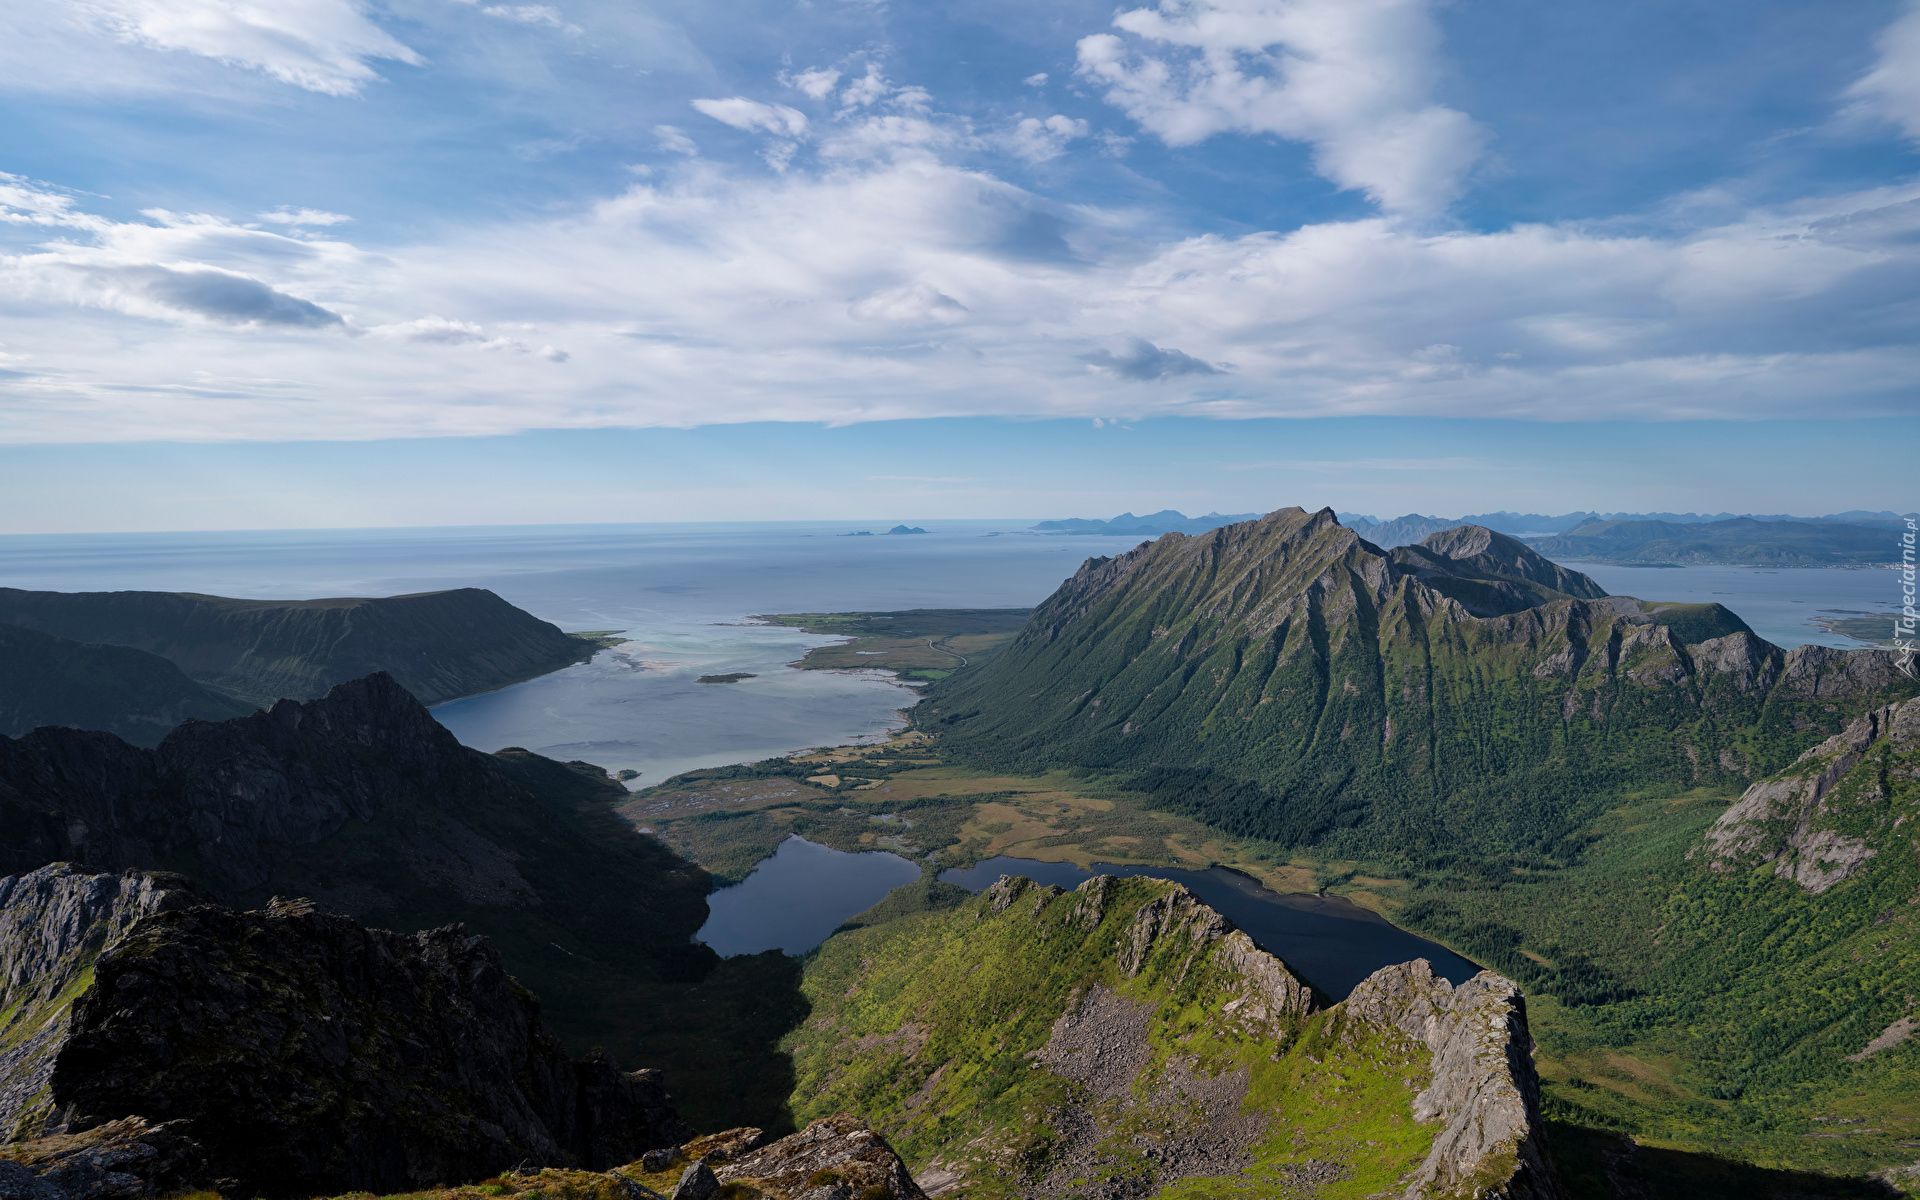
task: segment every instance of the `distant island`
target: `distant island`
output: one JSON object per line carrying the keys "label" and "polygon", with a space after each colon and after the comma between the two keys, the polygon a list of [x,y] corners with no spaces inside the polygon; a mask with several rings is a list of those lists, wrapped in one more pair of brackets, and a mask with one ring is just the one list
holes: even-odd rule
{"label": "distant island", "polygon": [[[928,530],[918,527],[911,527],[901,524],[893,527],[880,536],[927,534]],[[870,531],[856,531],[851,533],[839,535],[845,537],[865,537],[876,536]]]}
{"label": "distant island", "polygon": [[728,684],[735,683],[741,680],[755,678],[756,674],[743,672],[732,672],[731,673],[704,675],[697,678],[696,682],[704,684]]}

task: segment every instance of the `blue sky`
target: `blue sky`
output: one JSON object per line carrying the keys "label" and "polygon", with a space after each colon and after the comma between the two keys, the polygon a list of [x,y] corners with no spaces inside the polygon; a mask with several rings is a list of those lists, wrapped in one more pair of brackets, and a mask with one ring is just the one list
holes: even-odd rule
{"label": "blue sky", "polygon": [[1009,516],[1329,504],[1371,512],[1597,508],[1803,511],[1914,506],[1900,450],[1920,431],[1920,1],[1559,4],[1517,0],[1165,0],[1157,6],[822,0],[691,3],[447,0],[13,0],[0,25],[0,531],[780,517]]}

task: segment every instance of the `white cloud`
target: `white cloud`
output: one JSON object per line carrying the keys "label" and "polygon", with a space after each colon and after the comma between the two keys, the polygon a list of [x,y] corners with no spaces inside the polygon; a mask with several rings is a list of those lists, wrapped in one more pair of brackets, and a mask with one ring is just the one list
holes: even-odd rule
{"label": "white cloud", "polygon": [[823,100],[832,92],[841,76],[841,72],[832,69],[818,68],[790,75],[783,74],[780,81],[815,100]]}
{"label": "white cloud", "polygon": [[257,221],[298,227],[309,226],[330,226],[350,222],[352,218],[346,215],[308,208],[291,209],[283,205],[280,209],[254,214]]}
{"label": "white cloud", "polygon": [[883,289],[856,301],[850,308],[850,313],[858,319],[913,324],[953,324],[964,320],[969,311],[965,305],[929,284],[918,282],[909,285]]}
{"label": "white cloud", "polygon": [[1033,87],[1040,87],[1045,85],[1049,79],[1048,73],[1042,72],[1028,76],[1022,81],[1025,85]]}
{"label": "white cloud", "polygon": [[705,115],[742,131],[762,131],[796,138],[804,133],[808,125],[807,117],[799,111],[784,105],[768,104],[741,97],[723,99],[697,99],[690,101],[693,107]]}
{"label": "white cloud", "polygon": [[849,83],[841,94],[841,104],[848,109],[870,106],[887,95],[892,89],[875,64],[868,64],[865,75]]}
{"label": "white cloud", "polygon": [[1317,171],[1342,188],[1362,190],[1388,211],[1421,215],[1436,212],[1458,197],[1485,148],[1487,135],[1469,116],[1433,101],[1439,66],[1439,35],[1426,0],[1161,0],[1159,7],[1121,12],[1112,23],[1136,40],[1096,33],[1078,42],[1078,73],[1106,89],[1106,99],[1171,146],[1191,145],[1219,133],[1271,134],[1312,144]]}
{"label": "white cloud", "polygon": [[1856,112],[1890,121],[1898,126],[1912,139],[1920,140],[1920,0],[1909,0],[1905,10],[1876,39],[1877,57],[1872,67],[1847,90]]}
{"label": "white cloud", "polygon": [[481,13],[500,19],[527,25],[545,25],[575,36],[583,34],[584,30],[579,26],[568,22],[556,8],[544,5],[500,5],[483,7]]}
{"label": "white cloud", "polygon": [[1747,213],[1712,227],[1658,238],[1547,224],[1433,236],[1388,218],[1315,224],[1285,233],[1162,239],[1126,213],[1059,206],[923,147],[769,177],[691,160],[570,217],[503,223],[372,255],[343,242],[158,211],[132,223],[94,216],[80,198],[24,181],[0,181],[12,235],[66,238],[0,258],[0,339],[34,354],[0,382],[0,437],[10,441],[390,437],[771,420],[856,421],[967,414],[1291,416],[1416,414],[1555,420],[1860,416],[1909,411],[1920,362],[1897,308],[1920,273],[1920,184]]}
{"label": "white cloud", "polygon": [[1022,118],[1004,141],[1011,152],[1028,161],[1037,162],[1056,157],[1065,152],[1068,142],[1089,136],[1090,130],[1088,122],[1056,114],[1043,120],[1036,118]]}
{"label": "white cloud", "polygon": [[698,148],[695,142],[675,126],[664,124],[654,127],[654,132],[662,148],[671,152],[691,156],[698,155]]}
{"label": "white cloud", "polygon": [[367,62],[380,58],[420,66],[421,57],[375,24],[356,0],[277,0],[270,4],[249,0],[77,0],[75,7],[95,28],[128,42],[163,51],[180,51],[259,71],[309,91],[341,96],[356,95],[364,85],[380,78]]}

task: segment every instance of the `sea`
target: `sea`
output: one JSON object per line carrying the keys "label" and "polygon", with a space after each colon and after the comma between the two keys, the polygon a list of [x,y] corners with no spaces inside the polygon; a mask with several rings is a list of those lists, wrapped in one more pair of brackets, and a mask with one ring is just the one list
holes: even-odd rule
{"label": "sea", "polygon": [[[891,520],[865,522],[763,522],[0,536],[0,586],[69,591],[148,589],[260,598],[391,595],[459,587],[483,587],[566,630],[617,630],[629,641],[580,665],[498,691],[437,706],[435,716],[465,743],[488,752],[506,746],[638,772],[635,788],[699,767],[746,761],[885,735],[916,695],[883,672],[792,671],[787,665],[832,639],[753,621],[756,614],[948,607],[1025,607],[1039,603],[1090,556],[1119,554],[1140,538],[1030,533],[1031,521],[907,521],[927,533],[887,535]],[[1708,566],[1658,570],[1574,563],[1613,592],[1652,600],[1719,601],[1776,644],[1859,645],[1810,623],[1815,616],[1884,612],[1897,605],[1897,572],[1873,569],[1784,569]],[[699,684],[698,676],[737,672],[754,676],[731,684]]]}

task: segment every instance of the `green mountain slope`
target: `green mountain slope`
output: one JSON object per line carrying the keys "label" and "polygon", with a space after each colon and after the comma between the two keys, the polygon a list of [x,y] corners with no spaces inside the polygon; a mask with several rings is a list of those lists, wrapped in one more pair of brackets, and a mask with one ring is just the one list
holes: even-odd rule
{"label": "green mountain slope", "polygon": [[787,1038],[797,1066],[794,1105],[798,1118],[857,1110],[890,1138],[928,1189],[981,1197],[1235,1198],[1499,1195],[1514,1200],[1545,1200],[1555,1194],[1536,1109],[1525,1012],[1512,985],[1489,971],[1455,990],[1420,962],[1382,969],[1329,1011],[1281,964],[1174,883],[1099,876],[1069,894],[1010,877],[956,907],[889,919],[831,937],[807,963],[804,986],[812,1018]]}
{"label": "green mountain slope", "polygon": [[[1535,1006],[1549,1114],[1583,1127],[1632,1134],[1647,1146],[1678,1146],[1770,1165],[1861,1175],[1920,1164],[1920,1030],[1920,699],[1872,710],[1771,778],[1753,784],[1731,807],[1706,796],[1640,800],[1601,818],[1589,858],[1571,871],[1513,878],[1469,892],[1430,890],[1396,913],[1396,919],[1439,937],[1560,1001]],[[1920,1192],[1920,1169],[1899,1177]]]}
{"label": "green mountain slope", "polygon": [[1296,508],[1192,538],[1172,534],[1113,559],[1093,559],[1036,610],[1025,631],[993,660],[933,686],[914,718],[951,753],[983,765],[1026,770],[1063,766],[1096,770],[1227,831],[1336,853],[1470,874],[1563,864],[1576,858],[1605,799],[1648,788],[1738,787],[1779,767],[1867,707],[1920,690],[1882,652],[1772,647],[1719,605],[1660,605],[1614,596],[1490,530],[1454,529],[1389,554],[1339,525],[1330,509],[1310,514]]}
{"label": "green mountain slope", "polygon": [[245,714],[253,707],[195,682],[164,658],[134,648],[73,641],[21,627],[0,625],[0,735],[17,736],[40,726],[63,726],[110,731],[137,745],[154,746],[170,729],[187,719],[220,720]]}
{"label": "green mountain slope", "polygon": [[1540,553],[1558,559],[1653,563],[1743,563],[1802,566],[1895,562],[1900,556],[1899,534],[1889,529],[1832,522],[1762,521],[1740,517],[1701,524],[1676,524],[1655,520],[1608,520],[1587,522],[1551,538],[1530,539],[1530,544]]}
{"label": "green mountain slope", "polygon": [[192,679],[255,705],[281,698],[316,699],[334,685],[385,670],[424,703],[431,704],[504,686],[589,658],[596,643],[569,636],[485,590],[470,588],[383,598],[338,598],[294,601],[254,600],[165,592],[56,593],[0,588],[0,626],[17,626],[80,641],[133,647],[169,659]]}

